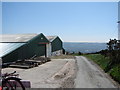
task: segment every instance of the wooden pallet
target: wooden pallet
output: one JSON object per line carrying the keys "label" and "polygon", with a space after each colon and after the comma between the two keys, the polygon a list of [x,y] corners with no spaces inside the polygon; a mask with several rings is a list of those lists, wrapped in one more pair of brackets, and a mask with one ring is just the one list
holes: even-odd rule
{"label": "wooden pallet", "polygon": [[38,65],[42,64],[42,61],[34,60],[25,60],[27,61],[35,63],[38,63]]}
{"label": "wooden pallet", "polygon": [[33,67],[34,66],[26,65],[16,65],[18,64],[14,65],[16,64],[13,64],[9,65],[9,67],[16,68],[28,69]]}
{"label": "wooden pallet", "polygon": [[47,60],[47,58],[43,58],[41,59],[33,59],[35,60],[31,59],[30,59],[22,61],[21,60],[13,63],[9,65],[9,67],[18,68],[29,69],[30,68],[37,67],[37,66],[49,61],[50,61],[49,57]]}

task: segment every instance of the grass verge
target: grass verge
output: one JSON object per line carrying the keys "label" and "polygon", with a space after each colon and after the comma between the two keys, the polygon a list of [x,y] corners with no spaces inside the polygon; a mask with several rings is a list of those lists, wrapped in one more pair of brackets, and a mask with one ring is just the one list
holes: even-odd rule
{"label": "grass verge", "polygon": [[[104,71],[105,69],[106,68],[109,61],[109,58],[107,57],[102,56],[104,55],[98,54],[90,54],[86,55],[82,55],[90,59],[91,60],[92,60],[98,64]],[[108,73],[113,79],[119,83],[120,83],[120,65],[118,64],[115,65],[110,69]]]}

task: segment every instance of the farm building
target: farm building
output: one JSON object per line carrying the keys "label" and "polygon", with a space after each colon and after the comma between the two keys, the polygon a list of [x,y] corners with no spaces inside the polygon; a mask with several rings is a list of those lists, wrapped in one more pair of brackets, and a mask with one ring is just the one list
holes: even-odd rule
{"label": "farm building", "polygon": [[[19,60],[29,59],[30,58],[39,56],[43,56],[46,55],[44,56],[49,57],[53,54],[51,54],[53,50],[51,50],[50,42],[51,44],[52,42],[51,43],[42,33],[40,34],[17,34],[13,35],[9,34],[5,35],[0,35],[0,38],[2,38],[0,41],[0,49],[1,47],[2,51],[0,51],[0,56],[2,59],[3,63],[16,61]],[[62,46],[61,47],[62,49]]]}
{"label": "farm building", "polygon": [[51,55],[53,56],[62,54],[63,50],[62,52],[63,48],[63,44],[61,40],[58,36],[47,36],[47,40],[48,39],[50,43],[47,45],[50,47]]}

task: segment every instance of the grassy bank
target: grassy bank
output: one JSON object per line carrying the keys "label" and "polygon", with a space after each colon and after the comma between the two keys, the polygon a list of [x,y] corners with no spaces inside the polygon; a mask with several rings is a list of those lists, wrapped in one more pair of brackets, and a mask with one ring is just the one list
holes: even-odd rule
{"label": "grassy bank", "polygon": [[[92,60],[98,64],[103,70],[106,68],[109,61],[109,58],[107,57],[105,57],[99,54],[90,54],[86,55],[82,55],[90,59],[91,60]],[[120,83],[120,65],[118,64],[117,64],[113,66],[112,69],[109,70],[108,75],[109,73],[112,78]]]}

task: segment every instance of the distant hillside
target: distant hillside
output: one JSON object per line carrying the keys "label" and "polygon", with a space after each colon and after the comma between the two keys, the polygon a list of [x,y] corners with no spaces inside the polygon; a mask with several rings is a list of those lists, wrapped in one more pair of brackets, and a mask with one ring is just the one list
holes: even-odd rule
{"label": "distant hillside", "polygon": [[107,47],[106,43],[83,43],[69,42],[64,42],[63,45],[64,49],[69,52],[79,52],[79,51],[83,53],[88,53],[95,52],[106,49]]}

